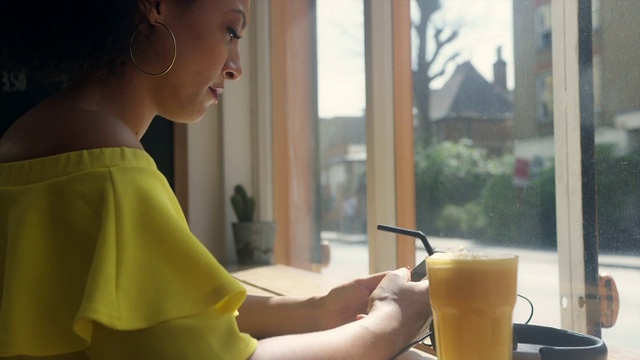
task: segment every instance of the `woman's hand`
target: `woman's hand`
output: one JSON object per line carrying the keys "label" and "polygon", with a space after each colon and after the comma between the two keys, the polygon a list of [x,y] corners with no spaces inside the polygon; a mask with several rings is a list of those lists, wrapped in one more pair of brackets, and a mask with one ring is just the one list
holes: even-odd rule
{"label": "woman's hand", "polygon": [[403,324],[402,333],[406,332],[412,339],[420,332],[427,320],[431,315],[428,290],[428,282],[412,283],[410,279],[410,271],[406,269],[398,269],[398,270],[376,274],[349,282],[333,289],[324,297],[324,313],[322,329],[330,329],[357,320],[363,319],[372,311],[385,312],[385,316],[390,316],[389,321]]}
{"label": "woman's hand", "polygon": [[407,342],[414,339],[423,327],[425,323],[431,315],[431,311],[428,288],[428,281],[411,282],[410,277],[410,270],[403,268],[388,273],[371,295],[369,302],[368,314],[371,315],[381,312],[390,318],[390,324],[402,324],[400,331],[403,335],[407,336]]}
{"label": "woman's hand", "polygon": [[325,296],[316,298],[320,307],[312,307],[316,310],[299,318],[309,324],[314,324],[314,320],[322,320],[317,325],[327,330],[309,333],[297,332],[289,332],[294,335],[276,336],[261,340],[251,360],[276,359],[388,359],[413,341],[431,314],[430,309],[427,281],[411,282],[409,269],[400,269],[386,273],[374,275],[347,283],[332,290]]}
{"label": "woman's hand", "polygon": [[369,299],[372,293],[387,274],[387,272],[375,274],[348,282],[333,289],[320,300],[323,302],[324,323],[322,326],[322,330],[336,327],[356,320],[366,315],[369,307]]}

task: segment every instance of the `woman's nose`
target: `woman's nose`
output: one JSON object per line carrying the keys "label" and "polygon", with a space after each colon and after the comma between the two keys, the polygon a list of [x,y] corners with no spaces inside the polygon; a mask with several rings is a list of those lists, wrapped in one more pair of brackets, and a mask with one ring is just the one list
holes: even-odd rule
{"label": "woman's nose", "polygon": [[225,79],[230,80],[236,80],[240,78],[242,74],[242,68],[238,49],[235,46],[234,52],[233,50],[226,62],[223,70]]}
{"label": "woman's nose", "polygon": [[239,65],[235,67],[229,67],[226,71],[225,69],[224,75],[226,80],[236,80],[240,78],[242,74],[242,69]]}

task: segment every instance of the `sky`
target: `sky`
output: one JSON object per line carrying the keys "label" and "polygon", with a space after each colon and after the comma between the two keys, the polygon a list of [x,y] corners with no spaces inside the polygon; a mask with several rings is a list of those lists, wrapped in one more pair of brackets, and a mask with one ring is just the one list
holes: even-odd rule
{"label": "sky", "polygon": [[[337,116],[363,116],[365,107],[364,21],[362,0],[317,0],[318,30],[318,76],[319,114],[321,118],[329,118]],[[460,54],[455,64],[470,61],[488,81],[493,81],[493,64],[496,59],[496,48],[502,45],[502,57],[507,63],[507,85],[510,90],[513,86],[513,55],[512,0],[442,0],[442,9],[431,19],[437,24],[459,29],[459,37],[445,49],[438,59],[445,59],[450,54],[456,51]],[[432,87],[439,88],[449,78],[456,65],[449,65],[446,74],[435,81]],[[412,19],[417,20],[420,16],[416,5],[412,3]]]}

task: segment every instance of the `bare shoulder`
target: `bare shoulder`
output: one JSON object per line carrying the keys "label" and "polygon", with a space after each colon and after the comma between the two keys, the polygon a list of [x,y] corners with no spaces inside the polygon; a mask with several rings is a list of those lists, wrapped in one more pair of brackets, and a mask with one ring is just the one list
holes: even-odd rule
{"label": "bare shoulder", "polygon": [[121,147],[142,148],[141,144],[135,135],[124,123],[113,117],[102,113],[75,108],[43,104],[26,113],[14,123],[0,140],[0,163],[25,160],[37,158],[75,151],[108,147]]}

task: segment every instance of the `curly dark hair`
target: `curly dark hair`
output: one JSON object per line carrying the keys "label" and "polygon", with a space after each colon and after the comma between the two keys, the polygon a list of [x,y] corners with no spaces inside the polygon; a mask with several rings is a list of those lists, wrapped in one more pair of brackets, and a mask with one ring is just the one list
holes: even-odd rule
{"label": "curly dark hair", "polygon": [[59,80],[70,82],[91,74],[116,71],[127,58],[130,39],[140,21],[139,0],[44,0],[35,2],[22,0],[0,0],[0,68],[12,71],[25,71],[31,76],[35,76],[50,80]]}

